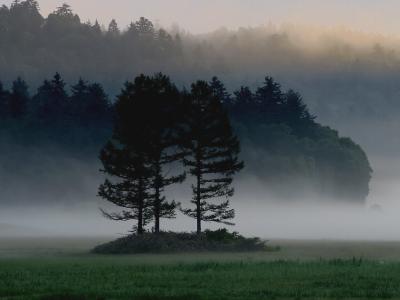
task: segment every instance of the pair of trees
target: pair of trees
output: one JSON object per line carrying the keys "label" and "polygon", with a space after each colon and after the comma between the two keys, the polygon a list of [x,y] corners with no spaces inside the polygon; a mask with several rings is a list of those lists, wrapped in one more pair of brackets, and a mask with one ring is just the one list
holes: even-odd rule
{"label": "pair of trees", "polygon": [[[127,83],[115,106],[115,121],[113,137],[102,150],[100,156],[106,174],[111,175],[112,180],[106,179],[99,189],[99,195],[122,208],[122,212],[114,213],[103,212],[105,216],[115,220],[137,220],[136,231],[141,234],[148,223],[154,220],[154,229],[156,233],[160,232],[160,218],[174,218],[180,204],[174,201],[169,201],[165,194],[165,188],[173,184],[181,183],[185,180],[187,172],[194,177],[192,208],[180,208],[183,213],[197,220],[197,233],[200,234],[202,221],[230,224],[230,220],[234,217],[234,210],[229,207],[229,198],[235,192],[231,186],[234,174],[243,168],[243,163],[238,160],[239,142],[233,133],[228,116],[222,105],[222,101],[207,82],[199,81],[193,84],[190,92],[180,92],[167,76],[159,74],[152,77],[141,75],[132,83]],[[212,201],[221,197],[226,199],[217,203]]]}

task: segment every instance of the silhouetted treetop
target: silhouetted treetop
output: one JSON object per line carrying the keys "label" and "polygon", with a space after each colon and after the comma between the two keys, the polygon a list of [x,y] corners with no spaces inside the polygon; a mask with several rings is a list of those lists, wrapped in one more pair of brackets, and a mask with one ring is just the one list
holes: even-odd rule
{"label": "silhouetted treetop", "polygon": [[56,15],[60,17],[69,18],[73,18],[74,16],[72,9],[69,4],[64,3],[62,6],[58,7],[57,8],[54,13]]}
{"label": "silhouetted treetop", "polygon": [[143,17],[141,17],[135,24],[136,29],[140,36],[148,38],[153,38],[155,33],[155,31],[153,23],[149,20]]}
{"label": "silhouetted treetop", "polygon": [[11,93],[9,96],[8,107],[9,113],[12,118],[19,118],[23,117],[26,113],[27,107],[29,101],[29,97],[28,86],[26,82],[19,77],[13,82],[12,87]]}
{"label": "silhouetted treetop", "polygon": [[120,30],[117,23],[115,19],[112,19],[112,20],[109,25],[108,30],[108,34],[109,34],[113,36],[119,36],[120,32]]}

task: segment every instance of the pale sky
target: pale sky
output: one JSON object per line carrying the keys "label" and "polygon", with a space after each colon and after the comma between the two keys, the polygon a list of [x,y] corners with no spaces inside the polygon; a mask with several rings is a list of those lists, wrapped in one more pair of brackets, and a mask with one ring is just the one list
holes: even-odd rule
{"label": "pale sky", "polygon": [[[64,2],[70,4],[76,13],[80,15],[83,21],[99,19],[101,23],[107,24],[114,17],[122,27],[137,19],[142,15],[167,28],[176,22],[182,28],[194,33],[201,33],[210,31],[224,26],[228,28],[236,28],[240,26],[253,26],[271,23],[277,24],[290,23],[312,25],[320,25],[330,27],[342,26],[357,30],[392,35],[400,35],[400,0],[395,0],[112,0],[38,0],[42,13],[46,15]],[[13,0],[0,0],[0,4],[10,4]]]}

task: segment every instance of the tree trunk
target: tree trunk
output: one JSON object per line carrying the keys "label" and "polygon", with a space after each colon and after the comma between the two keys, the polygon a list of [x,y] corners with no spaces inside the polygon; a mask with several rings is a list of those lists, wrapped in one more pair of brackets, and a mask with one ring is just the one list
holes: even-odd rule
{"label": "tree trunk", "polygon": [[155,190],[155,197],[154,210],[155,226],[154,230],[157,235],[160,231],[160,190],[158,186],[157,186]]}
{"label": "tree trunk", "polygon": [[138,217],[137,234],[139,235],[143,234],[144,230],[143,229],[143,208],[144,204],[143,193],[143,183],[141,178],[139,181],[139,200],[138,213]]}
{"label": "tree trunk", "polygon": [[200,192],[202,175],[201,171],[202,155],[200,144],[197,145],[196,154],[196,169],[197,167],[196,174],[197,185],[196,198],[196,209],[197,229],[197,235],[201,235],[201,190]]}
{"label": "tree trunk", "polygon": [[201,195],[200,190],[201,186],[200,183],[201,179],[200,170],[197,176],[197,184],[196,203],[196,209],[197,227],[197,235],[200,235],[201,233]]}
{"label": "tree trunk", "polygon": [[143,234],[143,209],[139,209],[138,217],[137,234],[139,235]]}
{"label": "tree trunk", "polygon": [[160,226],[161,206],[161,195],[160,191],[162,184],[162,179],[161,170],[160,159],[159,159],[156,164],[156,170],[155,187],[155,191],[154,208],[153,206],[154,211],[155,225],[154,230],[157,235],[160,231]]}

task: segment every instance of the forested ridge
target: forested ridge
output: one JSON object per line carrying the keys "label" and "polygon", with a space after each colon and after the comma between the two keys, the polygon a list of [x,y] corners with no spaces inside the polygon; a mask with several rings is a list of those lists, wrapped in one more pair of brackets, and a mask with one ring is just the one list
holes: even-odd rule
{"label": "forested ridge", "polygon": [[[0,10],[0,76],[4,83],[0,88],[0,95],[2,171],[0,175],[5,185],[1,201],[6,202],[15,192],[17,183],[24,182],[24,188],[16,193],[16,201],[26,201],[26,194],[40,200],[71,198],[75,201],[94,196],[91,180],[98,181],[98,152],[111,134],[114,106],[114,95],[119,93],[125,80],[130,81],[141,72],[151,74],[162,71],[179,80],[179,87],[188,73],[206,79],[230,115],[234,129],[240,140],[242,151],[240,155],[246,166],[239,178],[243,180],[259,179],[271,197],[278,199],[301,199],[311,195],[362,203],[368,194],[371,169],[366,155],[361,147],[348,138],[343,138],[334,130],[319,124],[307,107],[300,94],[292,90],[286,91],[271,77],[264,78],[268,70],[259,78],[257,86],[230,85],[229,91],[217,77],[210,79],[209,74],[218,73],[225,68],[224,59],[216,55],[212,63],[205,55],[209,49],[207,44],[184,41],[181,36],[155,27],[150,20],[143,18],[134,22],[127,29],[120,29],[116,21],[112,21],[107,29],[96,23],[83,23],[68,5],[63,5],[45,19],[39,12],[37,2],[32,0],[14,2],[10,7],[3,6]],[[79,174],[86,174],[89,183],[79,180]],[[202,58],[208,61],[202,65]],[[46,192],[45,185],[51,186]]]}
{"label": "forested ridge", "polygon": [[156,28],[151,21],[145,18],[132,22],[130,26],[124,30],[120,29],[116,21],[112,20],[107,28],[102,27],[98,22],[93,23],[83,23],[67,4],[60,7],[45,19],[39,12],[39,7],[37,2],[33,0],[15,1],[10,7],[2,6],[0,10],[0,69],[7,72],[6,81],[19,76],[24,76],[30,79],[33,85],[37,86],[41,83],[39,79],[51,76],[55,70],[62,72],[67,79],[74,80],[76,76],[83,76],[103,83],[116,94],[124,81],[142,72],[151,73],[163,71],[167,68],[175,68],[177,72],[181,72],[183,57],[181,41],[179,35],[172,36],[163,29]]}

